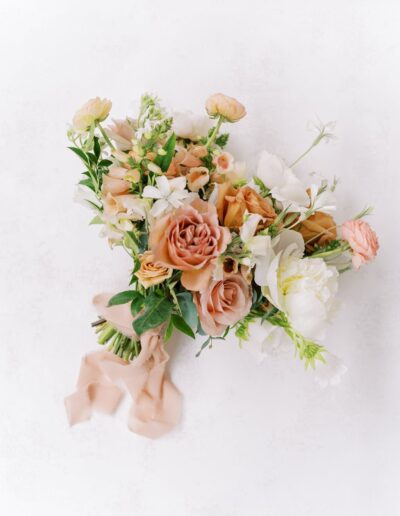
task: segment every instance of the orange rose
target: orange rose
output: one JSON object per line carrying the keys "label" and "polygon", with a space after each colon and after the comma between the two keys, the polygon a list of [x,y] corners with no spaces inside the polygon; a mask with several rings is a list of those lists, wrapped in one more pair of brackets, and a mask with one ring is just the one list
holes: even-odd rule
{"label": "orange rose", "polygon": [[306,246],[306,251],[310,253],[314,251],[316,245],[323,246],[331,241],[336,239],[337,235],[335,220],[328,214],[321,212],[317,212],[299,224],[298,229],[304,239]]}
{"label": "orange rose", "polygon": [[262,197],[254,190],[247,186],[237,189],[232,186],[228,181],[219,185],[216,205],[219,219],[222,224],[227,227],[237,229],[243,224],[245,212],[254,213],[261,215],[265,219],[264,223],[265,227],[271,224],[276,217],[276,213],[268,199]]}
{"label": "orange rose", "polygon": [[196,291],[204,289],[215,267],[216,258],[224,252],[231,238],[230,231],[226,228],[219,225],[215,206],[198,198],[189,205],[184,206],[155,221],[150,231],[149,244],[154,256],[155,261],[166,267],[174,268],[182,271],[181,282],[186,289]]}
{"label": "orange rose", "polygon": [[167,279],[171,277],[173,270],[169,268],[163,266],[154,261],[154,257],[151,252],[147,251],[140,258],[141,265],[139,269],[135,274],[138,278],[139,282],[143,287],[147,289],[147,288],[161,283]]}

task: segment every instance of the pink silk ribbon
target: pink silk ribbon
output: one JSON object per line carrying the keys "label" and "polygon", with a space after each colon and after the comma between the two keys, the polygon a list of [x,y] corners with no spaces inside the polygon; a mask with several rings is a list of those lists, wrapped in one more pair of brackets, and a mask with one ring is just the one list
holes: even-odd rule
{"label": "pink silk ribbon", "polygon": [[[114,414],[126,390],[131,395],[133,402],[129,413],[128,426],[131,431],[153,439],[161,436],[173,429],[180,420],[182,399],[181,395],[167,376],[165,371],[169,356],[165,350],[160,334],[157,330],[149,330],[141,335],[141,352],[133,361],[127,362],[114,354],[105,350],[93,352],[83,357],[76,392],[64,399],[70,426],[89,419],[95,410],[109,414]],[[128,304],[108,307],[109,294],[99,294],[93,301],[98,314],[104,318],[123,334],[129,337],[136,337],[132,327],[132,317]]]}

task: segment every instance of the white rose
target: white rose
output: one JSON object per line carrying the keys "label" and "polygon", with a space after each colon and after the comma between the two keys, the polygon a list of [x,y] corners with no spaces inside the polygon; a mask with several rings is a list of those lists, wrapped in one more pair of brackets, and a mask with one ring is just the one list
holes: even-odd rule
{"label": "white rose", "polygon": [[178,137],[195,141],[207,136],[212,124],[211,120],[207,117],[201,115],[197,115],[189,111],[177,112],[173,113],[173,122],[172,129]]}
{"label": "white rose", "polygon": [[101,97],[97,97],[88,101],[78,110],[74,116],[73,121],[73,128],[78,132],[84,132],[88,130],[92,124],[96,121],[102,121],[106,119],[111,109],[112,105],[111,101],[104,99],[99,98]]}

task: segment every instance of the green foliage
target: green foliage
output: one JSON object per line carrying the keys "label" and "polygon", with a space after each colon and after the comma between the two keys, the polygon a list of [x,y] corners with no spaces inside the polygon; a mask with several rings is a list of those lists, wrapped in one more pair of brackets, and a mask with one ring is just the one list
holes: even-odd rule
{"label": "green foliage", "polygon": [[142,309],[145,303],[145,297],[141,294],[138,292],[136,292],[137,295],[132,299],[130,307],[132,316],[136,316]]}
{"label": "green foliage", "polygon": [[215,140],[215,144],[221,148],[223,148],[227,145],[229,138],[229,133],[223,133],[218,136],[217,136]]}
{"label": "green foliage", "polygon": [[180,315],[174,314],[171,315],[171,320],[174,327],[186,335],[194,339],[195,339],[195,335],[192,329],[191,328]]}
{"label": "green foliage", "polygon": [[166,172],[172,160],[175,151],[176,137],[174,132],[169,138],[163,147],[165,154],[161,155],[162,154],[157,154],[156,158],[154,159],[154,163],[160,167],[163,172]]}
{"label": "green foliage", "polygon": [[123,291],[111,297],[108,303],[108,306],[113,306],[123,304],[125,304],[132,301],[137,298],[138,295],[140,295],[137,291],[133,290],[129,290],[127,291]]}
{"label": "green foliage", "polygon": [[198,316],[196,307],[193,301],[192,293],[185,291],[186,292],[181,292],[176,295],[180,311],[183,318],[186,322],[189,327],[194,331],[196,331],[198,324]]}
{"label": "green foliage", "polygon": [[155,293],[152,293],[145,298],[144,309],[143,313],[138,318],[133,321],[132,325],[137,334],[140,335],[150,329],[158,326],[168,319],[174,306],[170,299],[164,296],[161,296]]}
{"label": "green foliage", "polygon": [[256,176],[253,177],[254,182],[260,189],[260,193],[264,198],[270,195],[270,190],[264,183],[261,179]]}

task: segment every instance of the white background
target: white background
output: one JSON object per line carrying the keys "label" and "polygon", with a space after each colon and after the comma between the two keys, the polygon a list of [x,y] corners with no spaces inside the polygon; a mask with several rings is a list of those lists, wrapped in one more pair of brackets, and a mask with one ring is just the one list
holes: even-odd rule
{"label": "white background", "polygon": [[[395,1],[177,1],[2,1],[0,5],[1,112],[1,210],[0,513],[9,516],[40,515],[87,516],[394,516],[400,513],[399,237],[398,210],[399,188],[400,4]],[[340,178],[338,221],[344,221],[369,203],[376,207],[370,221],[380,236],[381,250],[376,262],[357,273],[348,273],[341,278],[341,307],[326,343],[350,368],[339,387],[321,389],[291,354],[268,359],[260,366],[233,342],[220,343],[197,360],[194,356],[199,344],[180,339],[170,344],[172,377],[184,395],[183,421],[173,433],[155,442],[133,435],[126,429],[126,403],[114,418],[95,416],[90,423],[68,428],[62,398],[73,390],[82,354],[97,348],[89,323],[95,317],[90,300],[97,291],[124,289],[131,265],[120,250],[110,251],[94,227],[86,227],[91,214],[71,200],[82,167],[66,146],[65,132],[75,110],[88,98],[99,95],[112,99],[114,116],[132,115],[139,95],[145,91],[158,92],[168,106],[202,111],[205,98],[218,90],[236,97],[247,106],[248,117],[232,128],[231,150],[251,166],[262,147],[294,160],[313,139],[305,126],[310,119],[337,120],[337,141],[318,148],[296,168],[302,177],[313,170]]]}

